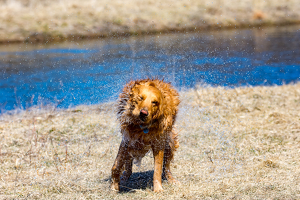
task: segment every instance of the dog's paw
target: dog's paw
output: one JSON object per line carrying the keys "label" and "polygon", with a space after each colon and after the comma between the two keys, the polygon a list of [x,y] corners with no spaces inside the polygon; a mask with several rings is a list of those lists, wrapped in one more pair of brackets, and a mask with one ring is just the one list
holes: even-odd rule
{"label": "dog's paw", "polygon": [[176,180],[172,175],[170,172],[165,172],[165,174],[164,175],[169,183],[177,185],[181,185],[180,181]]}
{"label": "dog's paw", "polygon": [[119,190],[119,184],[115,182],[112,182],[110,187],[111,189],[112,190],[118,192]]}
{"label": "dog's paw", "polygon": [[163,190],[162,186],[158,187],[154,187],[154,190],[152,191],[157,192],[162,192]]}
{"label": "dog's paw", "polygon": [[153,191],[156,192],[162,192],[163,190],[161,183],[156,182],[155,184],[154,182],[154,186]]}

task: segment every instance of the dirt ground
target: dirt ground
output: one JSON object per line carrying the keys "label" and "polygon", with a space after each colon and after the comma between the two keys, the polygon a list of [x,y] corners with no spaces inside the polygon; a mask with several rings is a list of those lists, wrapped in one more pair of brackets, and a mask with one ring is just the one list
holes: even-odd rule
{"label": "dirt ground", "polygon": [[179,132],[180,145],[172,165],[173,173],[182,185],[171,185],[166,181],[162,182],[164,190],[161,194],[152,192],[153,158],[151,152],[143,159],[141,167],[134,166],[134,173],[127,183],[122,183],[122,191],[118,194],[109,189],[111,168],[116,155],[121,138],[115,112],[115,103],[87,106],[80,106],[66,110],[60,110],[53,107],[37,107],[22,111],[18,110],[10,111],[0,116],[0,199],[137,199],[300,199],[300,83],[280,86],[241,87],[235,88],[213,87],[202,85],[192,89],[180,92],[182,101],[176,127]]}
{"label": "dirt ground", "polygon": [[67,39],[72,40],[84,38],[94,38],[110,36],[149,34],[165,32],[188,31],[199,31],[211,28],[221,28],[250,27],[262,25],[282,25],[300,22],[300,5],[298,0],[291,0],[287,1],[277,0],[218,0],[214,1],[208,0],[195,0],[181,1],[167,0],[163,1],[149,0],[117,0],[113,1],[107,0],[84,0],[86,1],[77,0],[0,0],[0,42],[4,43],[11,42],[26,42],[33,43],[38,42],[47,43],[56,40],[62,40]]}

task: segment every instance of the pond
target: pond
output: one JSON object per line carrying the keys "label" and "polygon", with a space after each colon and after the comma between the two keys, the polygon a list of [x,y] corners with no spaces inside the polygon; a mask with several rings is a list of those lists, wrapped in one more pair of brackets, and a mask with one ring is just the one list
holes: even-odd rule
{"label": "pond", "polygon": [[46,44],[8,44],[0,46],[0,112],[20,108],[24,109],[34,105],[56,104],[62,108],[83,104],[94,104],[116,100],[124,84],[129,80],[150,77],[163,78],[179,89],[193,87],[198,84],[207,84],[213,86],[221,86],[234,87],[238,86],[279,85],[300,81],[300,26],[294,26],[242,29],[203,31],[187,33],[162,34],[154,35],[100,39]]}

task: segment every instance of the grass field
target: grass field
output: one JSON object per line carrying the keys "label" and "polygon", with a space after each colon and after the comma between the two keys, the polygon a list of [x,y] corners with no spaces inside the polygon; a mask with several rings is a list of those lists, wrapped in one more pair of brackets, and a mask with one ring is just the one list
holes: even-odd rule
{"label": "grass field", "polygon": [[46,43],[55,40],[86,38],[95,38],[108,36],[131,35],[155,33],[175,31],[197,31],[210,28],[239,27],[249,27],[261,25],[282,25],[300,22],[300,5],[298,0],[290,0],[286,1],[278,0],[217,0],[213,1],[209,0],[188,0],[184,1],[180,0],[166,0],[162,1],[152,0],[117,0],[113,1],[107,0],[84,0],[86,1],[77,0],[0,0],[0,42],[41,42]]}
{"label": "grass field", "polygon": [[211,87],[203,85],[192,89],[180,92],[182,102],[176,126],[179,133],[180,145],[172,166],[175,177],[181,181],[181,185],[171,185],[164,181],[163,185],[164,191],[160,193],[152,193],[153,158],[151,153],[144,158],[140,168],[134,166],[134,173],[127,183],[122,183],[122,193],[115,193],[109,189],[110,179],[110,171],[121,140],[113,103],[109,103],[100,105],[82,106],[66,110],[58,110],[53,107],[32,108],[24,111],[11,111],[0,116],[0,199],[26,199],[144,199],[300,199],[300,83],[281,86],[263,87],[243,87],[232,89],[220,87]]}

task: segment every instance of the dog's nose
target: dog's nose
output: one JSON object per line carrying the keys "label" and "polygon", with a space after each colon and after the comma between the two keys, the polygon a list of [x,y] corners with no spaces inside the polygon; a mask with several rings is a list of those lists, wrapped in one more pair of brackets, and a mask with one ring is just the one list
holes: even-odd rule
{"label": "dog's nose", "polygon": [[147,117],[148,115],[148,111],[144,109],[143,108],[140,112],[140,117],[143,118]]}

